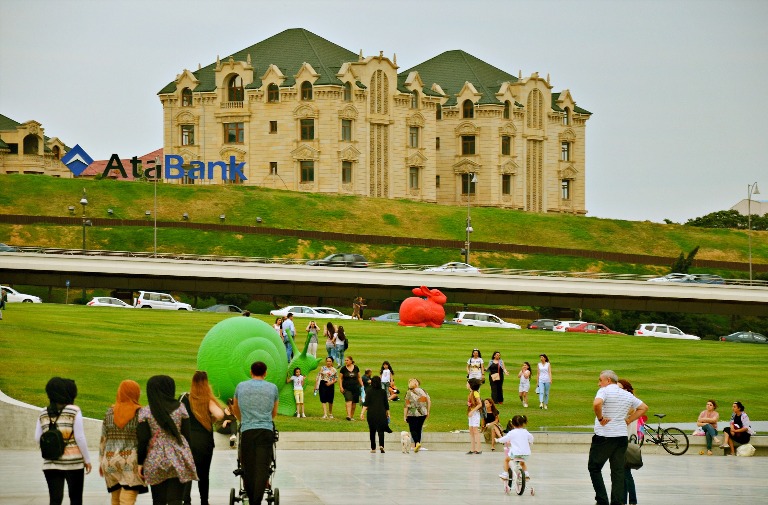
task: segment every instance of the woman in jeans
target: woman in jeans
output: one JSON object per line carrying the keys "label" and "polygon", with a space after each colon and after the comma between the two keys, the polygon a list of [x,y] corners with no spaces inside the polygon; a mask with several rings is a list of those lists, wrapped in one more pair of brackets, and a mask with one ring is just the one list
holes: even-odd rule
{"label": "woman in jeans", "polygon": [[[717,437],[717,424],[719,420],[719,414],[717,411],[717,404],[715,400],[710,399],[707,402],[705,410],[701,412],[696,423],[704,431],[706,439],[706,447],[707,455],[712,456],[712,443],[718,444],[721,442]],[[704,455],[704,450],[699,453]]]}
{"label": "woman in jeans", "polygon": [[548,356],[545,354],[540,354],[540,362],[538,363],[537,382],[537,391],[539,395],[540,402],[539,409],[548,409],[549,396],[552,379],[552,371],[550,362]]}

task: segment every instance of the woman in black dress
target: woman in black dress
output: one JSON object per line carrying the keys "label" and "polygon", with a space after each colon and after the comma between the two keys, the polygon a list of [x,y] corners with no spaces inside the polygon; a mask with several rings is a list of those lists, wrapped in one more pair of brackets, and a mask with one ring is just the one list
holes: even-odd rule
{"label": "woman in black dress", "polygon": [[505,367],[503,360],[501,359],[500,352],[496,351],[491,359],[487,368],[491,390],[491,398],[496,405],[502,405],[504,400],[503,391],[503,386],[504,376],[509,374]]}
{"label": "woman in black dress", "polygon": [[371,384],[366,392],[366,397],[362,409],[360,419],[364,421],[366,411],[368,411],[368,422],[370,438],[371,453],[376,453],[376,436],[378,433],[379,448],[380,452],[384,454],[384,432],[392,433],[389,425],[390,415],[386,392],[382,388],[380,376],[374,376],[371,380]]}

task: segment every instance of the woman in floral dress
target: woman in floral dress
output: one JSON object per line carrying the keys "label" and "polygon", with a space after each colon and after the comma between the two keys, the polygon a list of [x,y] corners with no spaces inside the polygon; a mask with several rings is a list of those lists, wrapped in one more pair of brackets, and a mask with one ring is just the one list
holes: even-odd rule
{"label": "woman in floral dress", "polygon": [[315,393],[320,392],[320,400],[323,407],[323,419],[329,418],[333,418],[332,410],[334,398],[334,385],[338,379],[337,371],[334,367],[334,359],[330,356],[325,359],[325,364],[321,369],[317,376],[315,387]]}

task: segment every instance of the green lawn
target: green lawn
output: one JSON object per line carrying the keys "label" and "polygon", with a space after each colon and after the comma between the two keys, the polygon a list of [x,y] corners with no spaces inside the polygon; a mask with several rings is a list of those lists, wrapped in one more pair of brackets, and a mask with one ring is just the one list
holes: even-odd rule
{"label": "green lawn", "polygon": [[[513,372],[524,359],[535,365],[540,352],[548,354],[552,362],[554,380],[549,411],[540,411],[534,398],[526,412],[532,430],[592,424],[591,404],[600,370],[610,368],[634,383],[638,396],[648,403],[651,413],[664,412],[671,423],[694,421],[709,397],[719,401],[721,416],[728,417],[732,400],[743,401],[752,420],[768,420],[768,405],[763,401],[768,384],[768,346],[735,344],[709,341],[692,342],[622,336],[594,336],[445,326],[439,329],[407,328],[367,321],[345,321],[352,355],[361,369],[370,368],[377,370],[385,359],[391,362],[401,388],[409,377],[418,377],[433,399],[433,414],[426,428],[432,431],[466,429],[465,404],[465,364],[473,347],[479,347],[486,359],[498,349]],[[118,382],[129,377],[144,385],[151,375],[163,373],[175,377],[179,393],[187,389],[196,365],[197,348],[208,330],[227,315],[147,310],[126,310],[52,304],[10,304],[0,325],[0,390],[22,401],[41,406],[47,403],[43,387],[51,376],[58,375],[76,379],[80,393],[77,401],[87,416],[99,418],[113,401]],[[317,420],[322,411],[318,399],[307,393],[307,419],[280,417],[277,424],[284,431],[366,431],[366,424],[343,422],[343,403],[335,404],[336,421]],[[510,376],[504,386],[507,400],[502,409],[503,419],[524,411],[516,400],[517,379]],[[395,427],[403,430],[401,415],[402,403],[393,403]],[[302,323],[299,319],[299,342],[303,347]],[[485,385],[480,393],[489,397],[489,388]],[[257,316],[271,322],[270,316]]]}

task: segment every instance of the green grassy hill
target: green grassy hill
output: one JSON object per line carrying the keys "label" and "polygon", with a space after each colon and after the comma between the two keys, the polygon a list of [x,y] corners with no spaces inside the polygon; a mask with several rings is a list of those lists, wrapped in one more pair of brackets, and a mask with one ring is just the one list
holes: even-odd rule
{"label": "green grassy hill", "polygon": [[[189,186],[157,184],[158,221],[181,221],[181,215],[187,211],[192,222],[218,224],[220,214],[226,215],[226,224],[255,225],[257,217],[261,217],[265,226],[284,229],[330,231],[353,234],[463,240],[467,207],[427,204],[408,201],[302,193],[241,186]],[[543,215],[472,205],[473,242],[507,243],[672,257],[700,246],[697,259],[748,262],[747,232],[740,230],[719,230],[564,215]],[[87,192],[89,217],[125,219],[145,219],[145,211],[154,209],[154,185],[150,183],[102,180],[59,179],[30,175],[3,176],[0,186],[0,213],[22,215],[81,216],[79,201],[84,187]],[[321,257],[337,250],[361,252],[374,262],[436,264],[460,259],[458,250],[309,240],[298,237],[255,235],[223,232],[160,228],[158,232],[158,251],[166,252],[305,258]],[[585,271],[600,271],[653,274],[666,272],[671,261],[660,261],[657,266],[636,265],[563,255],[525,254],[473,251],[472,262],[482,267]],[[80,226],[0,224],[0,241],[13,244],[81,248],[82,231]],[[93,227],[88,229],[88,247],[94,249],[131,250],[151,250],[153,242],[152,222],[147,219],[147,227]],[[768,263],[768,232],[752,232],[752,255],[754,264]],[[731,277],[746,277],[745,272],[715,272]],[[114,209],[111,217],[106,209]]]}

